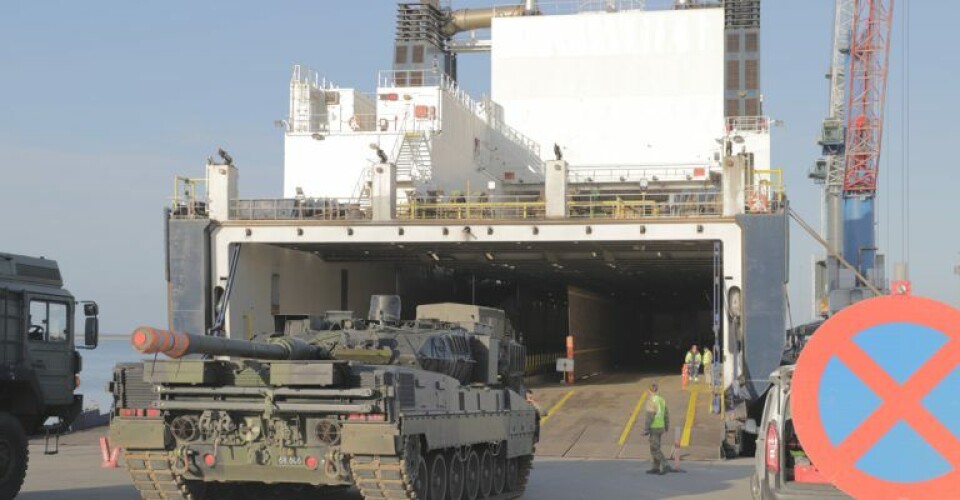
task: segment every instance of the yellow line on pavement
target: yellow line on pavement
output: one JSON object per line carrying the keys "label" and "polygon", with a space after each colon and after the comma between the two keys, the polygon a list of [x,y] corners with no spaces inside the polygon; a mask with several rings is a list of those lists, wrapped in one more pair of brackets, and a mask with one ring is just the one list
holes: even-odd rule
{"label": "yellow line on pavement", "polygon": [[554,405],[550,408],[548,412],[542,417],[541,421],[541,425],[544,425],[548,420],[551,417],[562,407],[573,394],[575,390],[570,390]]}
{"label": "yellow line on pavement", "polygon": [[696,404],[697,396],[699,391],[694,388],[691,393],[687,409],[683,432],[682,434],[680,443],[681,447],[686,447],[689,445],[691,433],[696,411]]}
{"label": "yellow line on pavement", "polygon": [[618,442],[620,446],[624,446],[625,443],[629,435],[648,396],[649,392],[645,391],[637,403],[632,413],[621,434]]}

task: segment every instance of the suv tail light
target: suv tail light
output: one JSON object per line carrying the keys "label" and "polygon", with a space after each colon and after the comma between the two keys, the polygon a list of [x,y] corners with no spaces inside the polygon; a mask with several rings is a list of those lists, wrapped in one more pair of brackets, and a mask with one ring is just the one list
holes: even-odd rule
{"label": "suv tail light", "polygon": [[766,435],[765,450],[765,457],[766,467],[768,471],[776,472],[780,472],[780,441],[776,426],[776,422],[771,421],[768,426]]}

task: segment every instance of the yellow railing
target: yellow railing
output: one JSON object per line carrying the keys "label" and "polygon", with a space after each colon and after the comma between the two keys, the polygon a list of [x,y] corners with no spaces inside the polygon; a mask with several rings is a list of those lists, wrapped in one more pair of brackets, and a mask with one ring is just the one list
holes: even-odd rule
{"label": "yellow railing", "polygon": [[570,217],[581,218],[599,218],[628,219],[658,216],[660,212],[657,202],[652,200],[643,200],[625,201],[621,199],[616,200],[592,201],[568,201],[568,212]]}
{"label": "yellow railing", "polygon": [[541,201],[474,201],[452,202],[419,202],[414,200],[404,207],[400,207],[398,217],[413,220],[477,220],[500,219],[529,219],[542,218],[545,214],[545,202]]}
{"label": "yellow railing", "polygon": [[746,209],[748,213],[773,213],[781,210],[785,199],[785,189],[783,181],[783,174],[782,169],[771,169],[767,170],[754,170],[754,182],[752,186],[746,189]]}
{"label": "yellow railing", "polygon": [[174,181],[174,190],[171,209],[172,215],[176,218],[202,218],[207,216],[206,197],[206,178],[193,178],[182,176],[175,176]]}

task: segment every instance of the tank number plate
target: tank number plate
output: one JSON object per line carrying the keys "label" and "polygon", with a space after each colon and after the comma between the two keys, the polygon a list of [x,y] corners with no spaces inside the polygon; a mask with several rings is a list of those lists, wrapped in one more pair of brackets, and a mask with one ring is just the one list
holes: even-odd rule
{"label": "tank number plate", "polygon": [[280,456],[277,460],[278,465],[283,466],[303,466],[303,458],[298,456]]}

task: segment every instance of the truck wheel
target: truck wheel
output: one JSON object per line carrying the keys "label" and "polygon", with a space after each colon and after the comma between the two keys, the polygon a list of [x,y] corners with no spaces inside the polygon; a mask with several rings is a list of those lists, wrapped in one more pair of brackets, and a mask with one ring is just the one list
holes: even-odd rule
{"label": "truck wheel", "polygon": [[0,499],[12,499],[19,493],[24,480],[28,464],[28,444],[27,437],[18,419],[7,413],[0,413]]}

